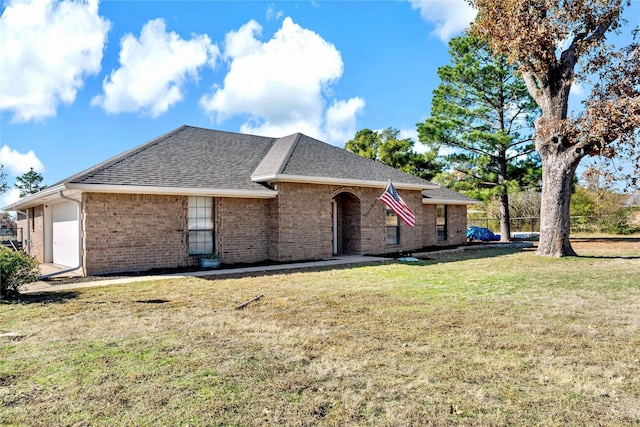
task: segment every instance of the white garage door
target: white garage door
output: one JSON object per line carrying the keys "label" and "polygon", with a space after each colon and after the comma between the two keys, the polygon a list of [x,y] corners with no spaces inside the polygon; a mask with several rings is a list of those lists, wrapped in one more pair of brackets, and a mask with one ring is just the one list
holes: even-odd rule
{"label": "white garage door", "polygon": [[72,202],[65,202],[52,206],[53,256],[53,263],[64,266],[73,267],[77,266],[79,262],[79,241],[78,212],[77,205]]}

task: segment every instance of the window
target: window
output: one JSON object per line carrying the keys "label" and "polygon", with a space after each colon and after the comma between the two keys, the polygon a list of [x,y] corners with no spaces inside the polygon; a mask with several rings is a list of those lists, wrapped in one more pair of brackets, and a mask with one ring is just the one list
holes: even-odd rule
{"label": "window", "polygon": [[386,209],[386,242],[387,246],[400,245],[400,232],[399,219],[397,215],[390,209]]}
{"label": "window", "polygon": [[213,216],[213,198],[209,197],[190,196],[188,203],[189,250],[189,255],[200,255],[214,252],[214,244],[213,233],[214,229]]}
{"label": "window", "polygon": [[437,205],[436,219],[437,229],[437,241],[446,241],[448,232],[447,229],[447,222],[448,210],[446,205]]}

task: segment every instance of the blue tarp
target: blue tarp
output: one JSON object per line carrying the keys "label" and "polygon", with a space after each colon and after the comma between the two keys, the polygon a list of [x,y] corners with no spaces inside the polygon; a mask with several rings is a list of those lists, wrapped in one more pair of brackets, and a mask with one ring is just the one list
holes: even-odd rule
{"label": "blue tarp", "polygon": [[500,235],[495,235],[493,232],[486,228],[474,226],[472,226],[467,229],[466,237],[471,240],[491,241],[495,241],[500,240]]}

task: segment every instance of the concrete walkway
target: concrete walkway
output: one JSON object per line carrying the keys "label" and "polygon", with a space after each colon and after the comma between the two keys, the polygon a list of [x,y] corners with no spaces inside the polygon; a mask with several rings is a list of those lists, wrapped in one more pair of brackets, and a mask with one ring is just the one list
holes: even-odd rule
{"label": "concrete walkway", "polygon": [[155,280],[159,280],[192,277],[219,277],[223,278],[230,275],[275,272],[284,272],[288,270],[320,268],[387,261],[392,261],[388,258],[356,255],[354,256],[346,256],[336,257],[329,260],[264,266],[246,267],[212,270],[205,270],[173,274],[125,277],[103,280],[89,280],[85,282],[70,283],[64,284],[53,284],[49,282],[41,281],[32,283],[24,287],[21,291],[22,294],[30,294],[34,293],[68,291],[73,289],[104,286]]}

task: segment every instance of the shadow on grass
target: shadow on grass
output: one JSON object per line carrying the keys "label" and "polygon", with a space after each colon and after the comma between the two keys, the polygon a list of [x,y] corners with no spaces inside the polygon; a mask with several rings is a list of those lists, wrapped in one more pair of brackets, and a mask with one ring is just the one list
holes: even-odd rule
{"label": "shadow on grass", "polygon": [[598,237],[570,238],[571,242],[590,243],[640,243],[640,237],[625,237],[622,236],[618,237]]}
{"label": "shadow on grass", "polygon": [[580,255],[578,254],[577,258],[590,259],[610,259],[631,260],[640,260],[640,256],[609,256],[601,255],[603,256],[597,255]]}
{"label": "shadow on grass", "polygon": [[[640,244],[640,237],[632,236],[634,237],[626,237],[622,236],[618,237],[593,237],[575,238],[571,238],[571,243],[594,243],[599,244],[634,243]],[[605,255],[581,255],[578,253],[578,258],[593,259],[611,259],[634,260],[640,259],[640,256],[627,256]]]}
{"label": "shadow on grass", "polygon": [[316,266],[283,270],[279,270],[259,271],[236,274],[232,273],[219,276],[215,275],[209,276],[200,276],[201,279],[214,281],[218,280],[235,279],[251,277],[264,277],[278,275],[288,275],[306,272],[319,272],[341,270],[349,270],[394,263],[406,265],[425,266],[474,259],[494,258],[527,250],[536,250],[532,248],[485,249],[479,248],[477,249],[468,249],[463,252],[444,255],[440,255],[436,258],[424,258],[417,261],[399,261],[398,257],[390,257],[382,261],[367,262],[350,264],[325,266]]}
{"label": "shadow on grass", "polygon": [[427,265],[448,263],[469,260],[496,258],[507,255],[522,252],[535,252],[536,248],[492,248],[488,249],[478,248],[471,248],[459,253],[441,254],[434,254],[431,258],[428,254],[424,254],[419,261],[397,261],[403,264]]}
{"label": "shadow on grass", "polygon": [[162,299],[150,299],[146,300],[138,300],[134,301],[137,303],[146,304],[162,304],[170,302],[168,301],[170,300]]}
{"label": "shadow on grass", "polygon": [[54,293],[44,293],[40,294],[36,293],[32,294],[20,294],[11,298],[4,299],[0,300],[0,304],[62,304],[69,300],[77,298],[79,293],[75,292],[56,292]]}

